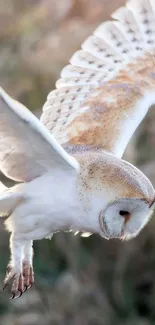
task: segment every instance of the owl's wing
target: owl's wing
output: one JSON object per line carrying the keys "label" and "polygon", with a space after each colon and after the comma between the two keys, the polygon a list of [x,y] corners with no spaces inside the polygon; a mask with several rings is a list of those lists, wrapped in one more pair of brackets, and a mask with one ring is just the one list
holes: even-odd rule
{"label": "owl's wing", "polygon": [[61,77],[56,84],[57,90],[50,92],[44,105],[41,120],[46,126],[56,137],[61,145],[67,145],[98,146],[103,148],[119,157],[121,157],[133,133],[146,114],[149,108],[155,101],[155,4],[154,0],[131,0],[123,7],[117,10],[112,16],[115,20],[103,23],[82,45],[82,49],[74,54],[70,61],[71,64],[65,67],[61,73]]}
{"label": "owl's wing", "polygon": [[78,167],[78,163],[71,156],[67,154],[41,122],[24,106],[7,95],[1,87],[0,90],[0,170],[8,177],[17,181],[29,181],[34,178],[41,175],[54,167],[58,169],[61,168],[72,169]]}

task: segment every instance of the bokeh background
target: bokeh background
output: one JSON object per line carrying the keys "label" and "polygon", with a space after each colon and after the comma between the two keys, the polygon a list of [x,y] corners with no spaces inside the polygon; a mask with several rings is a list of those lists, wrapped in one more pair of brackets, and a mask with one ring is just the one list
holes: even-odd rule
{"label": "bokeh background", "polygon": [[[34,287],[18,300],[9,301],[9,293],[0,291],[0,325],[114,325],[142,325],[155,324],[155,222],[153,218],[137,238],[129,242],[120,242],[115,240],[107,241],[94,235],[86,239],[70,234],[59,233],[55,235],[51,241],[43,240],[34,244],[35,252],[34,260],[35,276],[36,281]],[[125,2],[124,0],[0,0],[0,84],[13,96],[22,102],[39,117],[41,113],[41,108],[49,91],[53,89],[62,67],[66,64],[75,50],[79,49],[81,42],[103,21],[108,18],[113,11]],[[145,120],[136,132],[125,154],[125,158],[140,168],[150,179],[155,186],[155,109],[152,108]],[[9,257],[8,240],[8,235],[5,231],[2,218],[0,224],[0,281],[2,282]]]}

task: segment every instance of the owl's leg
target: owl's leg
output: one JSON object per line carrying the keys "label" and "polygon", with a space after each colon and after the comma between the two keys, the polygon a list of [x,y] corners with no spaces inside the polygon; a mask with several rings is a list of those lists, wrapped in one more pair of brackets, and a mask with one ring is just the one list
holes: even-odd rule
{"label": "owl's leg", "polygon": [[23,268],[24,286],[24,292],[31,287],[34,281],[33,263],[33,251],[32,244],[33,246],[33,241],[30,240],[25,244],[24,249],[23,264]]}
{"label": "owl's leg", "polygon": [[11,299],[15,297],[18,292],[20,292],[19,293],[18,297],[22,295],[24,288],[24,284],[22,272],[22,267],[23,253],[25,244],[25,240],[21,239],[18,234],[14,233],[13,232],[10,238],[10,243],[11,259],[9,264],[7,268],[7,271],[6,276],[4,280],[4,285],[3,289],[5,289],[7,287],[11,280],[12,280],[12,290],[11,288],[12,295]]}

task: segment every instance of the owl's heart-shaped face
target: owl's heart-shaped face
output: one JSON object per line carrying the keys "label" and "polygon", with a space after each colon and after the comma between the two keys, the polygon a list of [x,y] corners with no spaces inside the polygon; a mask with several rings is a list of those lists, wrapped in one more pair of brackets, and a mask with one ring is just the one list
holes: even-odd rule
{"label": "owl's heart-shaped face", "polygon": [[113,238],[117,238],[125,240],[135,237],[146,224],[149,220],[153,212],[154,205],[150,206],[147,202],[141,199],[131,198],[130,199],[126,198],[123,198],[116,201],[110,203],[106,206],[105,210],[102,210],[100,214],[100,223],[102,230],[102,236],[108,239]]}

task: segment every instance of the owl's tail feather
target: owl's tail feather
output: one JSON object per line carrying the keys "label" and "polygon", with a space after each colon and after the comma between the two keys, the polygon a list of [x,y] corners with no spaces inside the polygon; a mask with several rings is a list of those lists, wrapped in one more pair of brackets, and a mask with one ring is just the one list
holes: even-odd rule
{"label": "owl's tail feather", "polygon": [[6,187],[1,181],[0,183],[0,217],[4,217],[10,215],[10,214],[24,199],[23,195],[21,193],[11,192],[11,190]]}

